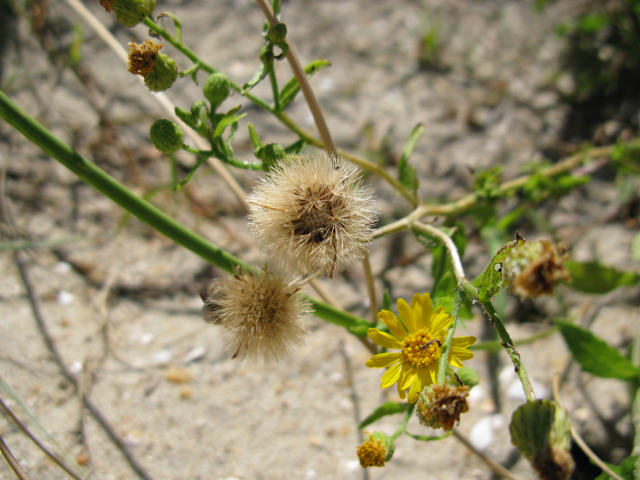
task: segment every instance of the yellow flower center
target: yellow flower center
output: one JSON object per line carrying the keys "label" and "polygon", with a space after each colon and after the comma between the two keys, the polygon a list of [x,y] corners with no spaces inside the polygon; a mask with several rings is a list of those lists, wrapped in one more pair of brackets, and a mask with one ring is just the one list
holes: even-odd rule
{"label": "yellow flower center", "polygon": [[402,342],[402,349],[403,361],[407,362],[419,368],[424,367],[428,367],[439,359],[441,355],[441,344],[439,340],[431,336],[427,329],[423,329],[406,336]]}

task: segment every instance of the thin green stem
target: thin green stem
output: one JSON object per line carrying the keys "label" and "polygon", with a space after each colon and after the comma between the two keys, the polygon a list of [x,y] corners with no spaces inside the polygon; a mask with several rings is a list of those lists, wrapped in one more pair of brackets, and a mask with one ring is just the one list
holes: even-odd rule
{"label": "thin green stem", "polygon": [[263,170],[263,165],[262,161],[254,162],[250,162],[238,159],[234,157],[228,157],[214,150],[205,151],[184,145],[182,149],[191,153],[209,158],[214,157],[225,163],[237,168],[254,171],[259,170]]}
{"label": "thin green stem", "polygon": [[415,408],[415,404],[411,404],[406,412],[400,425],[396,431],[389,437],[394,440],[404,433],[406,430],[408,423]]}
{"label": "thin green stem", "polygon": [[449,366],[449,361],[452,343],[459,317],[460,309],[464,300],[465,293],[463,288],[458,287],[455,295],[453,307],[451,313],[453,320],[447,332],[441,348],[441,356],[439,360],[438,371],[436,383],[438,384],[442,384],[446,382],[446,376]]}
{"label": "thin green stem", "polygon": [[272,89],[273,96],[274,102],[274,111],[280,111],[280,93],[278,87],[276,75],[275,70],[273,62],[269,68],[269,77]]}
{"label": "thin green stem", "polygon": [[[29,140],[68,168],[84,181],[117,204],[157,231],[211,263],[232,274],[238,266],[248,269],[252,268],[236,257],[212,244],[174,220],[144,199],[136,195],[112,177],[88,160],[78,154],[39,123],[25,113],[0,90],[0,116]],[[370,324],[366,320],[328,305],[315,299],[310,299],[315,311],[315,315],[324,320],[346,328],[356,336],[365,336]]]}
{"label": "thin green stem", "polygon": [[490,300],[483,301],[478,298],[478,289],[474,286],[467,279],[463,279],[461,285],[470,297],[478,301],[489,318],[492,324],[498,333],[502,342],[502,346],[505,348],[511,359],[522,384],[527,400],[532,401],[536,400],[535,394],[526,369],[524,365],[521,361],[520,355],[516,349],[514,343]]}

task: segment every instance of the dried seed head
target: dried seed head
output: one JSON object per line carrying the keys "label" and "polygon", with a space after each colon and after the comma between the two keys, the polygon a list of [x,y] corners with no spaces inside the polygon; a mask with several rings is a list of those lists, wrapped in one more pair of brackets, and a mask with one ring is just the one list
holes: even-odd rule
{"label": "dried seed head", "polygon": [[158,51],[162,48],[162,44],[156,44],[152,39],[147,39],[142,44],[138,44],[134,41],[129,43],[128,72],[138,75],[145,76],[153,69]]}
{"label": "dried seed head", "polygon": [[566,255],[566,248],[562,246],[557,246],[546,240],[526,242],[515,247],[503,263],[504,275],[509,291],[517,295],[521,298],[534,298],[543,295],[549,295],[553,293],[557,284],[561,282],[566,282],[570,280],[570,274],[563,265]]}
{"label": "dried seed head", "polygon": [[466,398],[469,396],[469,386],[464,386],[454,387],[450,385],[442,384],[434,384],[424,388],[420,395],[417,405],[417,415],[422,425],[434,428],[444,428],[445,432],[451,430],[460,419],[460,415],[467,412],[469,408]]}
{"label": "dried seed head", "polygon": [[239,269],[235,275],[227,275],[215,283],[207,294],[201,295],[205,303],[202,313],[204,319],[221,327],[228,344],[234,352],[233,358],[261,358],[268,362],[273,360],[277,361],[287,356],[297,346],[303,344],[310,310],[310,305],[299,292],[299,288],[290,286],[281,278],[265,270],[263,273],[244,271]]}
{"label": "dried seed head", "polygon": [[374,432],[373,435],[365,431],[365,433],[370,437],[357,447],[357,455],[359,459],[361,467],[365,468],[373,466],[378,467],[384,467],[386,462],[391,459],[395,450],[395,446],[392,439],[387,435],[381,432]]}
{"label": "dried seed head", "polygon": [[260,248],[270,256],[278,266],[293,275],[307,275],[344,270],[351,262],[363,256],[367,245],[371,239],[375,215],[371,209],[372,198],[361,185],[357,168],[341,159],[322,153],[314,157],[296,156],[281,160],[268,172],[267,176],[249,197],[251,228]]}

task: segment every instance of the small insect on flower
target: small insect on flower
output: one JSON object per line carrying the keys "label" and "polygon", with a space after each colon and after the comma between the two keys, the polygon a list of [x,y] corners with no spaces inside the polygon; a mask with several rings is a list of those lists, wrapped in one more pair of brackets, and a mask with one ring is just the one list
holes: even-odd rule
{"label": "small insect on flower", "polygon": [[288,285],[284,279],[268,271],[256,272],[238,269],[234,275],[227,275],[213,284],[208,293],[200,294],[205,304],[201,312],[205,320],[220,327],[229,347],[234,351],[233,358],[263,358],[266,362],[284,358],[297,346],[303,344],[311,306],[299,292],[299,287]]}
{"label": "small insect on flower", "polygon": [[354,260],[362,258],[371,239],[375,215],[371,208],[372,199],[368,191],[361,186],[358,169],[340,158],[321,153],[314,157],[294,156],[280,160],[269,172],[267,176],[249,197],[251,229],[257,240],[259,248],[267,253],[280,268],[293,275],[313,275],[327,273],[332,276],[334,270],[342,271]]}

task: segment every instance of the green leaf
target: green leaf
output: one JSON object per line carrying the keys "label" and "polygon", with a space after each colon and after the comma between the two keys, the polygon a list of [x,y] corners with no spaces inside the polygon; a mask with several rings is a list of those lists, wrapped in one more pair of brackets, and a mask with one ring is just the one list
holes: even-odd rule
{"label": "green leaf", "polygon": [[568,347],[574,358],[581,366],[584,371],[603,378],[615,378],[623,380],[628,380],[640,376],[640,369],[634,366],[615,349],[589,331],[584,329],[569,322],[555,321]]}
{"label": "green leaf", "polygon": [[414,127],[404,144],[401,157],[398,164],[398,179],[407,190],[413,194],[416,193],[419,185],[417,173],[413,166],[409,165],[408,160],[417,142],[425,130],[425,126],[420,123]]}
{"label": "green leaf", "polygon": [[482,278],[479,289],[478,296],[481,301],[485,301],[498,294],[502,288],[503,283],[502,268],[502,264],[515,246],[525,243],[525,239],[516,231],[516,240],[509,242],[502,247],[493,258],[491,262],[485,271]]}
{"label": "green leaf", "polygon": [[[282,88],[280,95],[280,111],[282,111],[288,104],[292,102],[300,90],[300,87],[295,76]],[[310,78],[318,71],[326,67],[331,65],[329,61],[320,59],[322,60],[315,60],[305,67],[304,70],[308,78]]]}
{"label": "green leaf", "polygon": [[640,274],[633,272],[626,272],[605,266],[597,262],[585,262],[583,263],[570,260],[564,263],[565,267],[569,270],[573,281],[568,285],[576,290],[587,293],[602,294],[609,292],[619,287],[634,285],[640,282]]}
{"label": "green leaf", "polygon": [[261,64],[260,66],[254,75],[251,80],[243,85],[240,93],[243,95],[253,88],[269,74],[269,69],[272,68],[272,64],[265,68],[265,64]]}
{"label": "green leaf", "polygon": [[207,161],[209,157],[205,156],[202,156],[191,170],[185,179],[173,187],[173,192],[175,192],[183,188],[188,182],[199,168]]}
{"label": "green leaf", "polygon": [[409,410],[412,406],[407,403],[402,404],[393,402],[387,402],[374,410],[370,415],[359,424],[357,428],[361,429],[367,426],[381,418],[385,416],[391,415],[399,413],[403,413]]}
{"label": "green leaf", "polygon": [[241,105],[238,105],[227,112],[218,123],[215,130],[213,135],[214,139],[220,137],[228,126],[234,124],[247,115],[246,113],[235,117],[235,113],[241,108]]}
{"label": "green leaf", "polygon": [[383,304],[382,308],[386,310],[391,311],[391,298],[390,293],[388,288],[385,288],[385,289],[383,293]]}
{"label": "green leaf", "polygon": [[466,386],[473,387],[479,383],[479,376],[476,370],[470,367],[463,367],[457,369],[456,373],[460,379]]}
{"label": "green leaf", "polygon": [[[614,472],[625,480],[636,480],[636,477],[634,475],[637,463],[640,459],[640,455],[634,455],[628,457],[621,462],[619,466],[615,466],[607,463],[606,465]],[[612,480],[612,477],[605,472],[603,472],[594,480]]]}
{"label": "green leaf", "polygon": [[255,150],[259,149],[259,148],[263,147],[263,145],[254,127],[250,122],[248,126],[249,133],[251,142]]}
{"label": "green leaf", "polygon": [[306,144],[306,142],[302,139],[299,140],[286,147],[285,148],[285,153],[289,155],[294,154],[298,154],[302,151]]}
{"label": "green leaf", "polygon": [[439,436],[423,435],[418,435],[412,434],[408,432],[405,432],[407,435],[419,441],[435,441],[444,439],[451,435],[453,433],[450,431]]}

